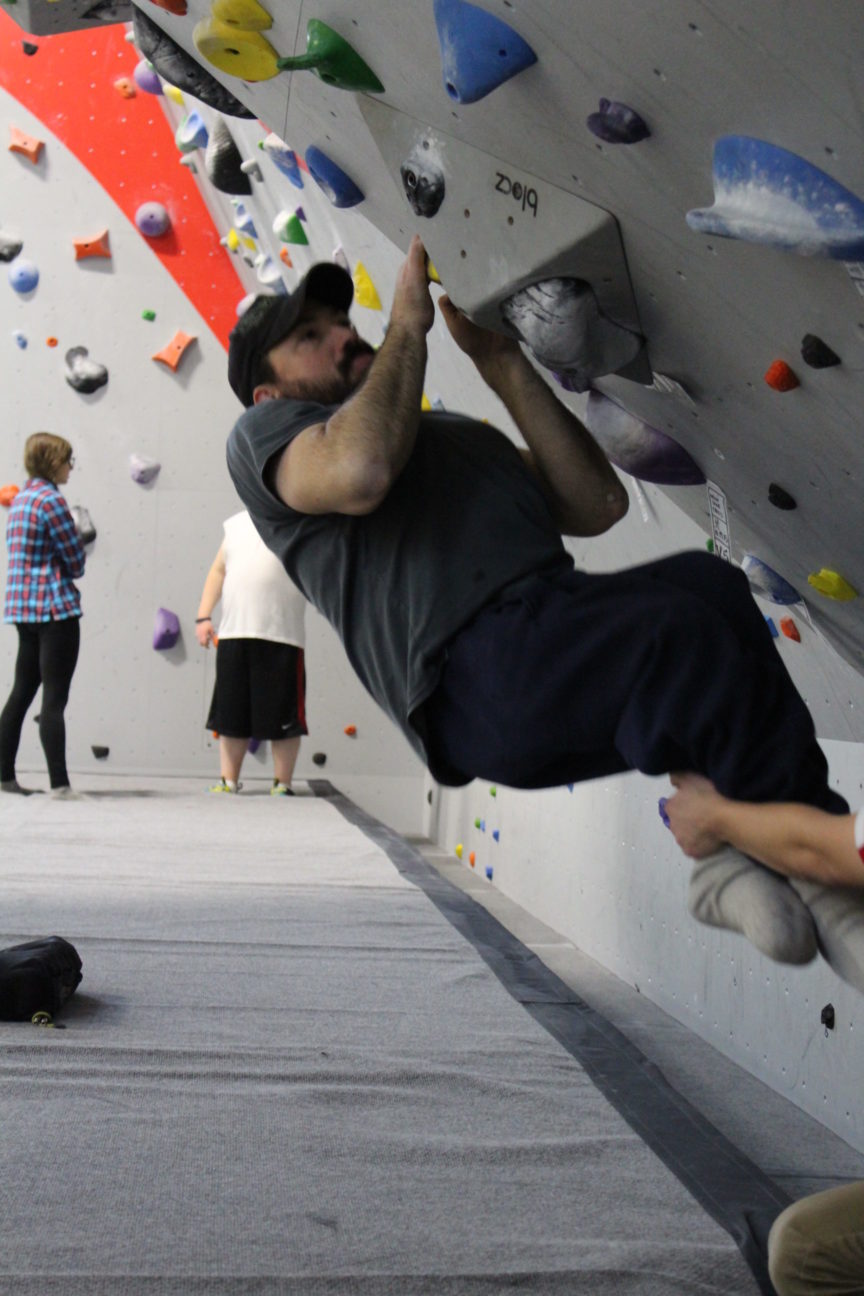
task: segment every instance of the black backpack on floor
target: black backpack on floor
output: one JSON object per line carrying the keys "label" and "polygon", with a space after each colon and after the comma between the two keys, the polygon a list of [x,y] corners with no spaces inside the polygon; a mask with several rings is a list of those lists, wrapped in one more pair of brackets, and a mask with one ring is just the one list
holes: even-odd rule
{"label": "black backpack on floor", "polygon": [[50,1014],[51,1019],[72,994],[82,979],[82,962],[73,945],[61,937],[55,935],[0,950],[0,1021],[30,1021],[36,1013]]}

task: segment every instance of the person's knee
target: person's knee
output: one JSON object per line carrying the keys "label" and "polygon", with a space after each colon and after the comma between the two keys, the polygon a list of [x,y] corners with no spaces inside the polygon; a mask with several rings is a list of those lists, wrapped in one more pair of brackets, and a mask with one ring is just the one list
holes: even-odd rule
{"label": "person's knee", "polygon": [[768,1261],[771,1280],[779,1296],[800,1296],[813,1289],[808,1286],[809,1278],[808,1263],[812,1250],[812,1242],[806,1231],[802,1231],[797,1222],[796,1208],[803,1205],[799,1201],[783,1212],[775,1221],[770,1231],[768,1245]]}
{"label": "person's knee", "polygon": [[858,1292],[864,1290],[864,1183],[856,1183],[813,1195],[792,1204],[774,1222],[768,1240],[769,1274],[779,1296],[816,1296],[820,1293]]}

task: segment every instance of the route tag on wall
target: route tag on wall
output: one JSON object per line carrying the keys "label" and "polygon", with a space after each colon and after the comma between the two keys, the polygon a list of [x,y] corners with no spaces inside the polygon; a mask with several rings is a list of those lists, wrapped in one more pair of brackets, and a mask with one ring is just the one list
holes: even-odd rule
{"label": "route tag on wall", "polygon": [[706,483],[711,520],[713,541],[715,555],[731,563],[731,542],[725,494],[713,483],[709,481]]}

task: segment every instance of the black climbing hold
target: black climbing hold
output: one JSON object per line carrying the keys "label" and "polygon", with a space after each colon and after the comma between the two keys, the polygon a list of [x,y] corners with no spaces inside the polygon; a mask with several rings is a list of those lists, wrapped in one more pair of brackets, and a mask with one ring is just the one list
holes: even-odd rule
{"label": "black climbing hold", "polygon": [[255,114],[249,110],[227,90],[190,55],[153,21],[147,17],[137,5],[132,6],[132,17],[134,40],[142,55],[163,79],[180,90],[188,93],[206,105],[226,115],[245,118],[254,118]]}
{"label": "black climbing hold", "polygon": [[32,56],[39,50],[39,46],[31,42],[26,41],[22,41],[22,49],[25,55]]}
{"label": "black climbing hold", "polygon": [[94,757],[101,760],[105,759],[108,757],[110,750],[108,746],[92,745],[91,750]]}
{"label": "black climbing hold", "polygon": [[222,192],[234,195],[249,195],[252,191],[251,182],[248,175],[242,170],[243,159],[226,123],[220,118],[216,118],[211,127],[209,140],[205,153],[205,169],[208,177],[214,187]]}
{"label": "black climbing hold", "polygon": [[825,1026],[827,1030],[834,1029],[836,1019],[834,1006],[830,1003],[823,1007],[820,1017],[821,1024]]}
{"label": "black climbing hold", "polygon": [[88,348],[81,346],[71,348],[66,352],[65,361],[66,369],[65,376],[68,384],[81,393],[90,394],[107,384],[109,375],[106,367],[88,358]]}
{"label": "black climbing hold", "polygon": [[797,508],[797,502],[791,495],[776,483],[770,483],[768,494],[769,502],[776,507],[780,509],[789,511]]}
{"label": "black climbing hold", "polygon": [[631,144],[639,142],[649,137],[651,132],[643,118],[634,110],[623,103],[601,98],[598,112],[591,114],[587,119],[587,126],[595,136],[611,144]]}
{"label": "black climbing hold", "polygon": [[421,144],[416,145],[400,169],[401,176],[406,196],[415,214],[429,218],[434,217],[440,208],[445,196],[445,182],[444,175],[437,153],[428,140],[423,140]]}
{"label": "black climbing hold", "polygon": [[18,256],[23,247],[23,240],[19,239],[14,236],[4,234],[0,230],[0,262],[11,262]]}
{"label": "black climbing hold", "polygon": [[805,362],[811,367],[818,369],[835,366],[841,364],[841,358],[821,339],[817,335],[808,334],[802,339],[801,348],[801,355]]}
{"label": "black climbing hold", "polygon": [[327,757],[325,753],[321,752],[317,752],[313,754],[312,759],[313,763],[318,766],[322,766],[326,763]]}

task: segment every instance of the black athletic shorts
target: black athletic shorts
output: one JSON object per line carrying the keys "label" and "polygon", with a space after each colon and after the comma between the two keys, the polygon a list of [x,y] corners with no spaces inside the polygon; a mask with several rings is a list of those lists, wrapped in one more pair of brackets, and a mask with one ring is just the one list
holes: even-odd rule
{"label": "black athletic shorts", "polygon": [[230,638],[220,641],[216,650],[216,680],[206,727],[226,737],[251,738],[271,741],[307,735],[305,708],[305,666],[303,649],[292,645],[257,639]]}

